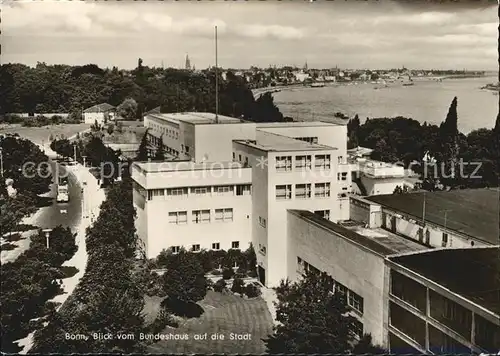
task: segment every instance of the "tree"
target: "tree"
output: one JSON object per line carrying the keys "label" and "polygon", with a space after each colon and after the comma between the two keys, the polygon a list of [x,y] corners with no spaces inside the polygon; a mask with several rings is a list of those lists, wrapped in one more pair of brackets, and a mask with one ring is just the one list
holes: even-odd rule
{"label": "tree", "polygon": [[348,132],[349,144],[350,148],[358,147],[359,145],[359,138],[360,122],[359,117],[356,113],[355,117],[348,122],[347,127]]}
{"label": "tree", "polygon": [[138,107],[138,105],[136,101],[132,98],[126,98],[117,108],[117,115],[118,115],[128,120],[135,120]]}
{"label": "tree", "polygon": [[455,179],[455,172],[459,151],[458,137],[459,137],[458,127],[457,102],[457,97],[454,97],[451,104],[445,121],[441,124],[439,129],[440,141],[440,149],[438,153],[438,161],[444,163],[449,170],[451,178]]}
{"label": "tree", "polygon": [[113,124],[109,124],[107,128],[107,133],[110,135],[112,135],[114,131],[114,126]]}
{"label": "tree", "polygon": [[164,146],[162,137],[160,137],[160,142],[159,146],[156,151],[153,160],[156,161],[164,161],[165,159]]}
{"label": "tree", "polygon": [[147,129],[142,138],[138,151],[138,153],[135,159],[137,161],[147,161],[149,158],[148,145],[147,134],[148,136],[148,131]]}
{"label": "tree", "polygon": [[345,297],[338,293],[332,294],[333,286],[333,280],[325,273],[308,272],[303,279],[297,282],[282,281],[280,285],[276,290],[278,299],[276,310],[277,320],[280,324],[274,328],[274,333],[265,341],[268,353],[279,354],[277,353],[294,354],[301,353],[310,354],[349,353],[351,345],[356,336],[354,325],[355,318],[347,314],[349,310]]}
{"label": "tree", "polygon": [[237,293],[239,294],[243,293],[244,289],[244,283],[242,279],[238,278],[234,278],[231,290],[233,293]]}
{"label": "tree", "polygon": [[168,260],[167,265],[167,271],[162,277],[162,283],[166,294],[172,299],[186,303],[195,303],[201,300],[205,297],[207,290],[207,281],[202,267],[195,254],[181,251]]}
{"label": "tree", "polygon": [[389,352],[388,351],[380,346],[372,344],[372,336],[369,334],[364,334],[363,336],[354,347],[352,351],[352,354],[362,354],[381,355],[386,354]]}

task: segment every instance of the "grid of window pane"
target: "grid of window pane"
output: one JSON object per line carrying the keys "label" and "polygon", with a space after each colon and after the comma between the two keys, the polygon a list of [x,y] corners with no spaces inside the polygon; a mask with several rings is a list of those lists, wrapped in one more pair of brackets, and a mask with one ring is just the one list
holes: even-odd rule
{"label": "grid of window pane", "polygon": [[354,292],[350,290],[348,292],[348,303],[352,308],[361,313],[363,313],[363,298]]}
{"label": "grid of window pane", "polygon": [[280,172],[287,171],[291,171],[292,169],[292,157],[290,156],[279,156],[277,157],[276,158],[276,170]]}
{"label": "grid of window pane", "polygon": [[192,188],[191,189],[191,193],[197,195],[209,195],[210,193],[211,187],[194,187]]}
{"label": "grid of window pane", "polygon": [[235,249],[239,249],[239,241],[233,241],[231,247],[231,248]]}
{"label": "grid of window pane", "polygon": [[215,250],[219,250],[220,248],[220,243],[212,243],[212,249]]}
{"label": "grid of window pane", "polygon": [[199,244],[196,244],[192,245],[192,250],[193,252],[197,252],[200,251],[200,246]]}
{"label": "grid of window pane", "polygon": [[236,195],[240,196],[243,195],[251,195],[251,186],[249,185],[237,185],[236,188]]}
{"label": "grid of window pane", "polygon": [[188,194],[188,188],[171,188],[167,189],[167,196],[187,196]]}
{"label": "grid of window pane", "polygon": [[206,223],[210,222],[210,210],[196,210],[192,212],[192,217],[193,223]]}
{"label": "grid of window pane", "polygon": [[330,155],[316,155],[315,158],[315,166],[316,168],[329,169],[330,167]]}
{"label": "grid of window pane", "polygon": [[276,198],[279,200],[287,199],[291,199],[291,185],[277,185],[276,188]]}
{"label": "grid of window pane", "polygon": [[315,197],[329,197],[330,195],[330,183],[316,183],[315,186]]}
{"label": "grid of window pane", "polygon": [[224,208],[222,209],[215,209],[215,220],[218,221],[226,222],[234,220],[233,219],[233,209],[231,208]]}
{"label": "grid of window pane", "polygon": [[300,199],[304,199],[312,197],[311,196],[311,184],[297,184],[295,188],[295,197]]}
{"label": "grid of window pane", "polygon": [[179,212],[169,212],[169,223],[174,224],[183,224],[187,223],[187,211],[181,211]]}
{"label": "grid of window pane", "polygon": [[219,195],[233,195],[234,187],[235,186],[215,186],[214,189],[214,194]]}
{"label": "grid of window pane", "polygon": [[295,163],[295,167],[299,169],[311,168],[311,156],[309,155],[305,155],[307,156],[296,156]]}

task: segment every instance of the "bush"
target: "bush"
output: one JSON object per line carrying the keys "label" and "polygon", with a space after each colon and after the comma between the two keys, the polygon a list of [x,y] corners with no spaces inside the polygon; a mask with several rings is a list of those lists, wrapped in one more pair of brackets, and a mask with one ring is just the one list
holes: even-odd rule
{"label": "bush", "polygon": [[232,268],[225,268],[222,273],[223,279],[226,280],[230,279],[234,276],[234,272]]}
{"label": "bush", "polygon": [[160,332],[166,328],[167,326],[178,327],[178,324],[172,316],[163,306],[154,322],[150,325],[150,329],[153,334],[159,333]]}
{"label": "bush", "polygon": [[227,285],[225,280],[223,279],[219,279],[214,285],[214,291],[221,293],[225,289]]}
{"label": "bush", "polygon": [[242,294],[244,290],[244,284],[243,280],[239,278],[234,278],[231,290],[234,293]]}
{"label": "bush", "polygon": [[213,275],[215,276],[218,276],[222,274],[222,272],[220,270],[216,269],[213,270],[209,273]]}
{"label": "bush", "polygon": [[237,272],[235,273],[233,278],[243,279],[246,278],[247,275],[245,273],[241,273]]}
{"label": "bush", "polygon": [[248,284],[245,288],[245,295],[249,298],[253,298],[257,297],[261,295],[261,290],[253,284]]}

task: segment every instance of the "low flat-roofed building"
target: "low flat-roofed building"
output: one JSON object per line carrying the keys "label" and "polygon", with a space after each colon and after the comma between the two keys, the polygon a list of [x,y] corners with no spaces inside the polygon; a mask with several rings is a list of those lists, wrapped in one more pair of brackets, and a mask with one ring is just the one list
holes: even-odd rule
{"label": "low flat-roofed building", "polygon": [[479,353],[483,352],[494,353],[500,351],[500,249],[497,245],[488,247],[455,249],[439,249],[388,258],[390,269],[390,285],[389,327],[391,352],[412,352],[416,350],[423,353]]}
{"label": "low flat-roofed building", "polygon": [[311,269],[325,272],[334,279],[334,291],[346,294],[348,303],[353,309],[352,313],[359,321],[358,328],[360,332],[371,333],[375,344],[388,345],[387,323],[388,319],[388,270],[385,257],[405,253],[425,250],[426,246],[381,229],[366,229],[363,223],[350,222],[346,223],[334,223],[323,218],[319,215],[306,210],[288,210],[287,232],[288,236],[288,253],[287,276],[290,280],[294,281],[300,278],[306,269]]}
{"label": "low flat-roofed building", "polygon": [[421,241],[433,247],[461,247],[487,245],[497,245],[500,241],[500,217],[499,213],[500,197],[498,189],[468,189],[459,190],[432,192],[425,192],[390,195],[371,196],[365,198],[382,206],[382,212],[381,227],[386,228],[392,231]]}
{"label": "low flat-roofed building", "polygon": [[206,161],[231,161],[232,141],[236,139],[255,139],[255,123],[221,115],[209,113],[188,112],[186,113],[153,113],[145,116],[144,126],[150,129],[147,133],[152,136],[151,141],[154,149],[158,147],[160,141],[162,141],[166,152],[182,159],[191,159],[197,162]]}
{"label": "low flat-roofed building", "polygon": [[198,163],[191,161],[167,161],[163,162],[133,162],[131,169],[131,174],[134,181],[133,200],[137,212],[136,227],[148,259],[155,257],[164,249],[172,248],[175,253],[182,247],[195,251],[203,249],[226,250],[233,248],[247,249],[250,243],[252,235],[252,195],[251,188],[252,176],[251,168],[246,168],[236,162],[208,162]]}

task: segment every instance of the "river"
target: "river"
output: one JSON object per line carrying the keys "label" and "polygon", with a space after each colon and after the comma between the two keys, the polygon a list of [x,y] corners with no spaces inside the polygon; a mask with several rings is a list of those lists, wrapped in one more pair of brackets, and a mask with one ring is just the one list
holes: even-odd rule
{"label": "river", "polygon": [[402,116],[412,118],[422,123],[426,122],[439,125],[445,118],[450,104],[455,95],[458,99],[458,125],[463,134],[482,127],[493,128],[499,108],[499,96],[492,91],[479,89],[485,85],[497,82],[499,77],[489,76],[488,77],[459,79],[446,79],[440,82],[434,80],[414,78],[414,86],[406,86],[388,83],[388,87],[378,84],[336,85],[326,86],[322,88],[312,88],[308,87],[283,90],[274,94],[274,101],[284,115],[301,120],[317,120],[339,122],[332,116],[338,111],[353,117],[357,113],[362,121],[368,118]]}

